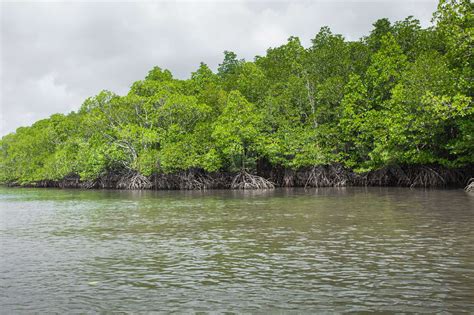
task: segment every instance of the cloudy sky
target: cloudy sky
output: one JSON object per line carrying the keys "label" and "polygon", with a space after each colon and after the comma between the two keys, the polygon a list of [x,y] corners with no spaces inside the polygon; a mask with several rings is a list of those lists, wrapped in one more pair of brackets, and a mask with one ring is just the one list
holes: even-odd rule
{"label": "cloudy sky", "polygon": [[202,60],[215,70],[222,59],[224,49],[234,51],[242,58],[252,60],[254,56],[264,54],[267,48],[283,44],[290,35],[298,36],[306,46],[322,26],[329,25],[334,32],[342,34],[348,39],[355,40],[367,34],[376,18],[387,17],[394,22],[413,14],[425,26],[430,25],[431,16],[436,7],[437,0],[307,1],[306,0],[268,2],[230,1],[117,2],[108,1],[94,2],[1,2],[0,53],[0,136],[57,112],[66,113],[79,108],[84,99],[106,89],[125,95],[132,82],[143,78],[154,65],[170,69],[177,78],[187,78],[197,67]]}

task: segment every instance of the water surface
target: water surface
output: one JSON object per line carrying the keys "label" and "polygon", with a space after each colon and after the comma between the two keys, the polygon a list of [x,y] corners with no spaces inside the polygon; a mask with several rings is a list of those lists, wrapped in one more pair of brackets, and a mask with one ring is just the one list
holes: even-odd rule
{"label": "water surface", "polygon": [[135,191],[101,191],[0,188],[0,313],[60,312],[138,312],[145,311],[180,312],[201,311],[250,313],[295,311],[301,313],[332,311],[447,312],[474,311],[474,195],[458,190],[414,190],[399,188],[332,188],[305,190],[301,189],[243,192],[239,191],[173,192]]}

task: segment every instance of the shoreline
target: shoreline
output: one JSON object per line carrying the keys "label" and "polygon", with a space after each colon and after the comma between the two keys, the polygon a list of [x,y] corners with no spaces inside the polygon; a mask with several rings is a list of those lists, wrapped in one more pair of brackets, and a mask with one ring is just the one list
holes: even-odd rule
{"label": "shoreline", "polygon": [[378,170],[360,174],[339,165],[326,165],[295,170],[280,168],[274,168],[259,170],[255,172],[224,172],[208,173],[202,170],[194,169],[177,173],[166,174],[162,173],[149,176],[144,176],[136,172],[109,172],[94,180],[84,181],[76,174],[71,174],[60,180],[43,180],[31,183],[24,183],[10,182],[1,184],[10,187],[49,188],[107,189],[136,190],[195,190],[218,189],[240,189],[244,190],[267,189],[282,187],[306,187],[304,188],[363,186],[398,187],[451,188],[463,188],[467,191],[474,175],[474,165],[461,168],[451,169],[439,166],[391,166]]}

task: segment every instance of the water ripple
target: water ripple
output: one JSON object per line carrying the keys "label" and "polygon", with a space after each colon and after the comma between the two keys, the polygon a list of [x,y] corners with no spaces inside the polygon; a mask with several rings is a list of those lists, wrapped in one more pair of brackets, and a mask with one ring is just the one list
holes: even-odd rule
{"label": "water ripple", "polygon": [[236,312],[240,313],[295,312],[449,312],[474,311],[474,199],[462,191],[390,189],[346,188],[345,189],[283,190],[261,193],[219,191],[199,192],[153,192],[85,191],[25,189],[0,189],[0,313],[127,312]]}

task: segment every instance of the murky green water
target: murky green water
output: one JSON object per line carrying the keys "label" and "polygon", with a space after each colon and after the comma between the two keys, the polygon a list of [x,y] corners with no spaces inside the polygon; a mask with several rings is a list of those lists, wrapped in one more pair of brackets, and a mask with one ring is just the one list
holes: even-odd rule
{"label": "murky green water", "polygon": [[60,312],[143,311],[183,312],[198,311],[267,313],[272,312],[358,311],[447,312],[474,311],[474,194],[469,195],[461,190],[415,190],[391,188],[360,188],[305,190],[283,190],[251,192],[225,191],[191,192],[115,191],[93,191],[2,188],[0,192],[0,313]]}

